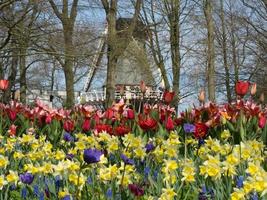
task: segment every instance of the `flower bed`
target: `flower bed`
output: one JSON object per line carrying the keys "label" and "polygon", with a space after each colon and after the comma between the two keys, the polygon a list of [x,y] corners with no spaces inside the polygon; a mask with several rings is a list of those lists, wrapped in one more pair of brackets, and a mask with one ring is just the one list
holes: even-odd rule
{"label": "flower bed", "polygon": [[35,106],[30,108],[19,103],[12,102],[8,105],[1,104],[0,171],[0,199],[135,199],[228,199],[267,199],[267,161],[266,147],[267,141],[266,108],[251,101],[239,100],[230,104],[216,105],[211,103],[183,112],[180,116],[176,116],[174,109],[169,106],[174,94],[168,94],[166,104],[149,105],[144,103],[142,113],[135,113],[130,106],[121,101],[105,111],[98,110],[89,105],[82,105],[76,106],[71,110],[57,109],[51,109],[37,101]]}

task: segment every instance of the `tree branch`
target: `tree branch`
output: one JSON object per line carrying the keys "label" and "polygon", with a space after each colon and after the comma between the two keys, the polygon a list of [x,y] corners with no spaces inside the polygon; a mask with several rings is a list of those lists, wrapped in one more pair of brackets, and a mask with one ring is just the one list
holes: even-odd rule
{"label": "tree branch", "polygon": [[101,0],[101,1],[106,13],[107,14],[109,10],[109,7],[108,0]]}
{"label": "tree branch", "polygon": [[73,23],[75,21],[77,14],[77,12],[78,0],[73,0],[73,4],[71,9],[70,18],[72,21]]}
{"label": "tree branch", "polygon": [[1,2],[0,5],[0,10],[1,10],[8,6],[14,2],[16,1],[14,0],[6,0],[8,1]]}
{"label": "tree branch", "polygon": [[137,0],[135,6],[135,12],[132,20],[129,26],[128,32],[128,36],[131,36],[136,26],[138,18],[140,13],[142,2],[142,0]]}
{"label": "tree branch", "polygon": [[63,20],[62,15],[59,11],[56,5],[53,0],[48,0],[54,12],[58,18],[62,21]]}

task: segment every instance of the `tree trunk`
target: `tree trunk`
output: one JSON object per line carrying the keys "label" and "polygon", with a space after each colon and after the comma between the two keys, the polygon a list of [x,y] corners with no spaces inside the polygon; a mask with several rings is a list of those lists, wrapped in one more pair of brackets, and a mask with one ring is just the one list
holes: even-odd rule
{"label": "tree trunk", "polygon": [[170,19],[170,32],[171,52],[172,65],[173,77],[173,90],[176,94],[174,100],[173,106],[178,110],[179,97],[180,91],[179,91],[180,71],[180,65],[181,61],[180,50],[180,22],[179,18],[180,12],[180,2],[179,0],[172,2],[171,7]]}
{"label": "tree trunk", "polygon": [[110,107],[115,99],[115,73],[116,69],[117,59],[115,55],[117,50],[116,45],[118,41],[116,27],[116,18],[117,6],[117,2],[116,0],[112,0],[111,4],[110,5],[110,9],[106,11],[108,26],[108,35],[107,40],[108,46],[107,59],[108,57],[107,71],[106,92],[106,107]]}
{"label": "tree trunk", "polygon": [[62,13],[58,10],[57,6],[53,0],[49,0],[49,2],[55,14],[62,23],[63,27],[64,41],[64,64],[62,64],[63,70],[64,70],[66,89],[66,100],[65,105],[67,108],[71,108],[74,104],[74,74],[73,70],[74,60],[74,53],[73,48],[74,50],[73,39],[73,34],[75,21],[77,16],[77,12],[78,0],[73,0],[72,3],[71,9],[69,9],[69,2],[66,0],[63,1],[62,9]]}
{"label": "tree trunk", "polygon": [[228,102],[230,103],[231,101],[231,96],[230,79],[230,75],[228,63],[227,56],[227,42],[225,26],[224,9],[223,4],[223,0],[220,0],[221,9],[220,14],[222,15],[220,15],[222,26],[222,42],[223,54],[223,58],[225,73],[225,82],[227,97]]}
{"label": "tree trunk", "polygon": [[64,28],[64,53],[65,57],[64,62],[64,68],[63,66],[64,71],[66,86],[66,101],[65,105],[67,108],[71,108],[74,104],[74,82],[73,63],[73,45],[72,38],[73,32],[71,27],[69,27],[69,24],[66,24]]}
{"label": "tree trunk", "polygon": [[239,79],[239,73],[237,55],[236,43],[235,32],[234,21],[233,17],[234,17],[232,13],[232,6],[230,6],[230,13],[231,11],[230,20],[230,34],[231,40],[232,56],[232,63],[234,67],[234,76],[235,84]]}
{"label": "tree trunk", "polygon": [[106,107],[110,107],[115,99],[115,74],[117,62],[117,60],[113,52],[112,47],[113,46],[109,46],[108,49],[108,67],[107,74],[106,91]]}
{"label": "tree trunk", "polygon": [[234,68],[234,73],[235,81],[236,83],[239,79],[239,74],[238,63],[237,56],[236,43],[235,34],[232,32],[234,31],[232,28],[231,33],[231,40],[232,52],[232,56]]}
{"label": "tree trunk", "polygon": [[19,78],[20,86],[20,101],[24,104],[26,104],[26,92],[27,88],[26,71],[26,49],[24,48],[22,48],[20,52],[20,54],[21,54],[19,58],[20,58],[19,68],[20,70],[20,80]]}
{"label": "tree trunk", "polygon": [[208,36],[207,41],[207,62],[208,74],[207,72],[208,78],[208,97],[210,101],[215,102],[215,58],[214,39],[214,25],[212,15],[212,9],[211,0],[204,0],[204,12],[206,21],[207,33]]}
{"label": "tree trunk", "polygon": [[15,86],[17,72],[18,62],[18,51],[16,46],[14,42],[11,43],[12,47],[12,52],[11,69],[10,74],[8,78],[9,82],[9,86],[7,90],[5,92],[4,98],[4,102],[7,103],[11,100],[11,94],[13,86]]}
{"label": "tree trunk", "polygon": [[161,72],[161,75],[164,83],[165,89],[169,90],[170,88],[170,84],[168,79],[167,74],[164,63],[163,59],[162,58],[159,62],[158,66]]}
{"label": "tree trunk", "polygon": [[132,34],[135,28],[136,24],[140,11],[142,0],[136,0],[135,7],[135,12],[131,22],[128,28],[122,31],[124,35],[123,34],[123,38],[118,34],[117,33],[116,27],[117,13],[117,0],[112,0],[108,1],[106,0],[102,0],[102,3],[104,7],[106,13],[106,17],[108,24],[108,34],[107,38],[108,52],[107,51],[108,57],[107,73],[106,90],[106,107],[110,107],[115,99],[115,74],[117,62],[118,58],[122,55],[124,51],[127,47],[132,37]]}
{"label": "tree trunk", "polygon": [[150,8],[151,14],[149,18],[146,10],[144,6],[143,8],[144,18],[146,22],[147,25],[151,24],[150,20],[152,20],[153,27],[153,31],[151,30],[150,30],[148,35],[149,43],[149,47],[150,47],[152,51],[152,55],[156,65],[159,68],[161,77],[164,84],[164,88],[168,90],[170,89],[170,84],[167,76],[167,72],[165,67],[164,60],[162,54],[162,52],[159,41],[159,35],[158,37],[159,32],[157,30],[157,26],[156,19],[154,11],[154,6],[153,1],[150,1]]}

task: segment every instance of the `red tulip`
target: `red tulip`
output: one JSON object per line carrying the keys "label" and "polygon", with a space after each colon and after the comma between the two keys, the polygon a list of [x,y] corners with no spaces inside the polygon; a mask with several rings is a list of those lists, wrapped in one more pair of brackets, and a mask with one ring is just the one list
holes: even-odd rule
{"label": "red tulip", "polygon": [[172,102],[175,95],[175,92],[171,92],[166,90],[163,95],[163,99],[166,104],[168,104]]}
{"label": "red tulip", "polygon": [[128,109],[127,112],[127,118],[130,119],[130,120],[135,118],[135,115],[134,110],[130,109]]}
{"label": "red tulip", "polygon": [[237,81],[236,85],[235,86],[236,94],[242,97],[248,92],[249,86],[249,82],[245,81]]}
{"label": "red tulip", "polygon": [[182,124],[183,122],[183,118],[176,118],[174,121],[176,126],[178,126]]}
{"label": "red tulip", "polygon": [[65,131],[70,133],[71,132],[74,130],[74,122],[70,120],[66,120],[63,125],[63,127]]}
{"label": "red tulip", "polygon": [[15,110],[11,109],[9,109],[8,112],[9,119],[12,121],[15,121],[17,116],[17,112]]}
{"label": "red tulip", "polygon": [[95,131],[96,129],[97,133],[106,132],[110,134],[112,134],[112,126],[111,125],[103,124],[99,124],[95,126]]}
{"label": "red tulip", "polygon": [[82,130],[85,132],[88,132],[90,129],[90,120],[89,119],[85,119],[82,126]]}
{"label": "red tulip", "polygon": [[267,119],[266,118],[264,115],[261,115],[259,118],[258,125],[260,128],[264,128],[266,124]]}
{"label": "red tulip", "polygon": [[195,126],[195,130],[194,134],[195,138],[199,139],[205,137],[206,133],[207,135],[208,127],[203,123],[196,123]]}
{"label": "red tulip", "polygon": [[167,130],[170,131],[174,129],[174,122],[171,117],[168,117],[166,122],[166,126],[165,124]]}
{"label": "red tulip", "polygon": [[144,195],[144,189],[139,186],[135,184],[130,184],[129,183],[128,188],[131,192],[133,194],[135,195],[133,196],[139,197]]}
{"label": "red tulip", "polygon": [[121,126],[117,126],[115,129],[115,135],[119,136],[123,136],[129,133],[131,130],[130,128],[126,126],[120,125]]}
{"label": "red tulip", "polygon": [[46,117],[45,122],[46,124],[50,124],[52,122],[52,118],[51,114],[47,114]]}
{"label": "red tulip", "polygon": [[146,91],[146,85],[144,81],[142,80],[140,83],[140,89],[142,93],[145,93]]}
{"label": "red tulip", "polygon": [[165,110],[160,110],[159,117],[160,115],[160,122],[163,123],[166,119],[166,114]]}
{"label": "red tulip", "polygon": [[156,129],[158,124],[157,121],[152,118],[148,117],[150,118],[144,119],[139,118],[139,122],[138,122],[140,127],[145,131],[149,130],[153,130]]}
{"label": "red tulip", "polygon": [[12,124],[9,129],[8,132],[9,135],[13,137],[14,136],[16,136],[16,130],[17,126],[16,126],[13,124]]}
{"label": "red tulip", "polygon": [[0,90],[1,90],[5,91],[8,87],[9,85],[9,81],[4,79],[3,79],[1,80],[0,81]]}
{"label": "red tulip", "polygon": [[112,108],[108,108],[105,113],[105,118],[108,119],[112,119],[114,116],[114,112]]}
{"label": "red tulip", "polygon": [[150,113],[151,109],[151,105],[147,104],[144,104],[143,109],[145,115],[148,115]]}

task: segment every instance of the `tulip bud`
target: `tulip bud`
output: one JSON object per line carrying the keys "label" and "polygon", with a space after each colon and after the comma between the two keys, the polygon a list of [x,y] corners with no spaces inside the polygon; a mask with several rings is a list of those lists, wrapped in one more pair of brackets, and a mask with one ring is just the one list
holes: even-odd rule
{"label": "tulip bud", "polygon": [[228,120],[224,117],[221,118],[221,122],[224,126],[225,125],[227,121]]}
{"label": "tulip bud", "polygon": [[10,136],[14,137],[16,134],[16,132],[17,126],[16,126],[13,124],[12,124],[9,129],[8,132],[9,136]]}
{"label": "tulip bud", "polygon": [[239,81],[241,80],[237,81],[236,85],[235,86],[236,94],[242,97],[245,96],[248,91],[250,83],[247,81]]}
{"label": "tulip bud", "polygon": [[49,113],[46,117],[45,122],[46,124],[50,124],[52,121],[52,117]]}
{"label": "tulip bud", "polygon": [[257,84],[255,83],[253,83],[251,89],[250,93],[253,97],[256,93],[257,89]]}
{"label": "tulip bud", "polygon": [[175,92],[169,91],[166,90],[163,95],[163,99],[166,104],[168,104],[172,102],[174,98],[175,94]]}
{"label": "tulip bud", "polygon": [[266,118],[263,114],[261,115],[260,115],[258,123],[258,126],[262,129],[265,127],[267,119]]}
{"label": "tulip bud", "polygon": [[202,89],[199,93],[198,99],[200,103],[204,103],[205,101],[205,91]]}
{"label": "tulip bud", "polygon": [[130,119],[134,119],[135,117],[135,115],[134,110],[130,109],[128,109],[127,112],[127,118]]}
{"label": "tulip bud", "polygon": [[2,80],[0,80],[0,90],[4,91],[7,90],[7,89],[9,85],[9,81],[4,79]]}
{"label": "tulip bud", "polygon": [[170,131],[174,129],[174,122],[171,117],[168,117],[166,122],[166,126],[165,124],[167,130]]}
{"label": "tulip bud", "polygon": [[82,125],[82,129],[84,132],[88,132],[90,129],[90,120],[89,119],[85,119]]}
{"label": "tulip bud", "polygon": [[142,80],[140,83],[140,89],[142,93],[145,93],[146,91],[146,85],[144,81]]}
{"label": "tulip bud", "polygon": [[261,93],[259,100],[261,103],[264,103],[265,97],[264,98],[264,93]]}

